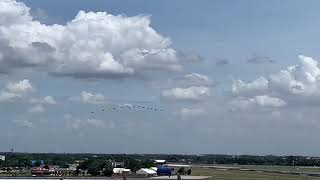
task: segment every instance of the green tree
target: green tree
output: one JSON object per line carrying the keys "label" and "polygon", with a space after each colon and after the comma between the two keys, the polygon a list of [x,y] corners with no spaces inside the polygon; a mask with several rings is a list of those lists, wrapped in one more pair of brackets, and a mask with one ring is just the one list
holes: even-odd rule
{"label": "green tree", "polygon": [[80,170],[79,165],[78,167],[77,165],[76,170],[74,173],[75,176],[79,176]]}
{"label": "green tree", "polygon": [[39,167],[41,165],[40,161],[36,161],[34,164],[35,167]]}
{"label": "green tree", "polygon": [[103,175],[109,177],[111,177],[113,173],[113,168],[111,164],[112,163],[107,163],[103,170]]}
{"label": "green tree", "polygon": [[88,173],[92,175],[92,176],[96,176],[100,175],[100,172],[98,166],[94,165],[96,164],[91,164],[88,169]]}
{"label": "green tree", "polygon": [[184,167],[181,167],[178,171],[179,174],[184,174],[185,172],[185,171]]}
{"label": "green tree", "polygon": [[80,164],[79,168],[82,169],[87,169],[89,174],[92,174],[90,175],[95,176],[100,175],[102,170],[106,167],[107,163],[104,159],[96,158],[93,158],[89,159]]}
{"label": "green tree", "polygon": [[157,165],[153,162],[155,161],[147,160],[145,160],[141,162],[140,165],[141,167],[146,168],[154,167]]}
{"label": "green tree", "polygon": [[94,163],[93,162],[92,160],[87,160],[83,161],[81,164],[80,162],[79,169],[85,170],[89,168],[90,164]]}
{"label": "green tree", "polygon": [[135,172],[141,168],[141,166],[140,162],[134,159],[128,159],[126,162],[126,163],[125,167],[129,169],[134,172]]}

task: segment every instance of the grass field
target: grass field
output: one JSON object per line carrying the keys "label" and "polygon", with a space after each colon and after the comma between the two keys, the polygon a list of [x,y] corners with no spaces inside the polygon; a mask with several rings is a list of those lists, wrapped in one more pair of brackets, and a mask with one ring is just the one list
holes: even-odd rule
{"label": "grass field", "polygon": [[242,165],[237,167],[240,167],[238,168],[251,169],[255,170],[272,171],[280,171],[297,172],[303,172],[316,173],[320,173],[320,168],[316,167],[303,167],[285,166],[279,166],[261,165]]}
{"label": "grass field", "polygon": [[210,168],[192,168],[192,175],[211,176],[213,180],[307,180],[320,180],[320,177],[309,177],[311,176],[306,177],[303,175],[291,175],[276,173],[259,172],[255,171],[251,171],[231,170],[218,169]]}

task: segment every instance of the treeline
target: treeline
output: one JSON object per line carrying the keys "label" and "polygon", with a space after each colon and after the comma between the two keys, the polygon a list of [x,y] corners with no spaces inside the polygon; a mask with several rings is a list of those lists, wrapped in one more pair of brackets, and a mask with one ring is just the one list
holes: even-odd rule
{"label": "treeline", "polygon": [[228,164],[251,165],[272,165],[295,166],[320,166],[320,158],[300,156],[270,156],[272,155],[265,156],[243,155],[188,155],[166,154],[52,154],[20,153],[0,153],[2,155],[6,155],[6,161],[0,161],[0,167],[32,167],[31,161],[34,160],[38,161],[43,160],[46,164],[53,165],[57,165],[61,167],[68,167],[68,164],[72,164],[77,161],[82,163],[81,166],[86,167],[85,163],[97,165],[100,172],[105,167],[110,166],[107,164],[102,164],[110,161],[117,162],[124,162],[126,167],[134,171],[144,167],[150,167],[154,165],[152,160],[159,159],[163,159],[169,162],[181,163],[204,164]]}
{"label": "treeline", "polygon": [[[0,161],[0,165],[1,169],[6,169],[6,167],[12,167],[29,168],[39,166],[43,161],[45,166],[52,165],[57,165],[63,168],[68,168],[69,164],[73,164],[75,163],[79,164],[76,169],[75,173],[72,175],[81,175],[85,171],[94,176],[98,176],[100,175],[107,176],[111,176],[113,172],[113,162],[122,162],[124,168],[127,168],[134,172],[142,168],[148,168],[156,166],[153,160],[144,157],[139,155],[113,154],[38,154],[16,153],[3,153],[6,157],[6,161]],[[31,161],[35,161],[34,165]]]}
{"label": "treeline", "polygon": [[265,156],[243,155],[203,155],[193,156],[195,155],[187,156],[183,155],[173,156],[169,155],[171,156],[168,156],[168,161],[178,162],[182,160],[182,159],[188,162],[195,164],[228,164],[251,165],[270,165],[293,166],[320,166],[320,158],[315,157],[295,156],[270,156],[272,155]]}

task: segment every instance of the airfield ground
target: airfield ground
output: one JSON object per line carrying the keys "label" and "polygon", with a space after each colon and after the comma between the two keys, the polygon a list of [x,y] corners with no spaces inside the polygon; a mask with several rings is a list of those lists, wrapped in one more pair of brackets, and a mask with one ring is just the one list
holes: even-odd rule
{"label": "airfield ground", "polygon": [[[309,176],[311,175],[306,176],[306,174],[294,175],[290,174],[289,169],[285,169],[283,166],[281,169],[272,168],[269,168],[269,173],[268,171],[267,173],[263,167],[256,166],[258,167],[251,167],[252,169],[251,170],[241,169],[243,170],[237,169],[232,169],[202,168],[198,167],[192,168],[192,175],[197,176],[197,175],[204,176],[211,176],[213,180],[307,180],[320,180],[320,177]],[[316,173],[314,168],[310,168],[310,171],[312,171],[312,173]],[[278,172],[280,173],[275,173],[274,170],[282,170]],[[253,169],[258,169],[253,171],[252,168]],[[307,169],[304,169],[305,173]],[[264,171],[257,170],[260,169]],[[289,173],[284,173],[287,172]]]}
{"label": "airfield ground", "polygon": [[[192,176],[182,176],[183,180],[195,179],[210,180],[320,180],[320,167],[304,167],[282,166],[275,166],[253,165],[249,166],[249,165],[211,165],[176,165],[175,168],[176,172],[180,167],[185,167],[185,169],[192,169]],[[170,178],[166,176],[150,178],[127,178],[130,179],[136,180],[151,179],[164,180],[177,179],[175,175]],[[26,174],[20,174],[14,177],[10,174],[1,174],[0,179],[8,177],[15,179],[23,178],[29,176]],[[83,179],[81,178],[94,179],[99,179],[103,178],[108,179],[118,179],[120,178],[90,177],[69,177],[67,178]],[[46,178],[52,178],[51,176]],[[31,178],[29,174],[30,179]]]}

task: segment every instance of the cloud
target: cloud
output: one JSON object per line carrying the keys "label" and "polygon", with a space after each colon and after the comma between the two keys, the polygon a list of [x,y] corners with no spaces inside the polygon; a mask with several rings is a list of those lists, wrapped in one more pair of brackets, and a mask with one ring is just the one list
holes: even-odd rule
{"label": "cloud", "polygon": [[19,94],[17,94],[5,91],[1,91],[0,94],[0,102],[12,101],[18,99],[22,98],[23,97]]}
{"label": "cloud", "polygon": [[21,94],[24,93],[28,93],[33,91],[33,88],[31,84],[28,79],[24,79],[24,80],[17,82],[10,82],[6,87],[6,88],[9,92]]}
{"label": "cloud", "polygon": [[193,52],[183,52],[179,51],[178,54],[179,58],[180,56],[182,60],[183,58],[183,62],[186,63],[199,63],[204,61],[204,58],[197,53]]}
{"label": "cloud", "polygon": [[201,116],[207,114],[206,110],[205,110],[201,108],[184,108],[180,109],[177,113],[179,115],[183,117],[184,118],[192,117],[197,116]]}
{"label": "cloud", "polygon": [[24,119],[25,120],[13,120],[12,122],[18,126],[20,127],[27,128],[33,128],[34,126],[33,122],[32,122],[28,120]]}
{"label": "cloud", "polygon": [[121,55],[121,59],[123,59],[124,65],[125,65],[134,69],[146,70],[150,71],[157,70],[162,70],[179,71],[183,68],[182,67],[178,61],[179,61],[176,54],[176,51],[172,49],[160,50],[153,51],[155,50],[148,51],[146,50],[141,51],[140,49],[133,49],[126,52]]}
{"label": "cloud", "polygon": [[167,100],[176,100],[195,101],[199,101],[206,100],[210,95],[210,90],[208,87],[202,86],[190,86],[192,87],[184,88],[175,88],[167,90],[164,90],[162,93],[162,97]]}
{"label": "cloud", "polygon": [[0,12],[2,15],[0,19],[1,24],[18,23],[19,23],[32,20],[31,19],[31,17],[29,15],[29,11],[30,9],[23,4],[24,3],[14,1],[6,0],[5,1],[1,1],[0,7],[1,11]]}
{"label": "cloud", "polygon": [[220,59],[219,57],[216,61],[216,66],[221,67],[229,64],[229,63],[228,59]]}
{"label": "cloud", "polygon": [[104,129],[109,128],[114,128],[115,126],[113,122],[111,121],[101,121],[103,120],[88,118],[90,119],[82,119],[71,116],[73,115],[68,114],[64,116],[64,118],[66,121],[67,125],[67,129],[74,131],[77,131],[90,128],[100,128]]}
{"label": "cloud", "polygon": [[93,119],[87,119],[86,123],[88,126],[92,126],[98,128],[106,128],[107,127],[105,123],[101,120]]}
{"label": "cloud", "polygon": [[253,64],[258,64],[271,63],[275,63],[275,60],[269,57],[263,56],[255,56],[253,57],[248,59],[247,62]]}
{"label": "cloud", "polygon": [[320,96],[320,72],[319,63],[315,60],[313,58],[300,55],[300,64],[288,67],[286,70],[282,70],[275,74],[269,75],[270,83],[270,87],[275,91],[297,95],[308,96]]}
{"label": "cloud", "polygon": [[39,104],[43,104],[52,105],[57,104],[57,103],[54,97],[51,96],[47,96],[41,99],[33,98],[32,98],[28,101],[31,103]]}
{"label": "cloud", "polygon": [[46,11],[40,8],[35,8],[37,9],[31,9],[30,13],[34,20],[36,20],[42,23],[46,23],[49,19],[49,17]]}
{"label": "cloud", "polygon": [[150,25],[150,16],[140,16],[128,17],[121,15],[114,16],[105,12],[88,12],[80,11],[75,18],[63,25],[54,24],[50,25],[43,24],[31,16],[30,10],[23,2],[9,1],[0,1],[0,72],[6,72],[21,68],[32,68],[47,72],[52,75],[61,76],[66,76],[78,78],[110,78],[125,77],[137,74],[142,74],[147,71],[180,71],[182,68],[181,62],[185,59],[198,59],[201,57],[184,55],[176,52],[171,46],[171,42],[169,38],[164,37],[157,33]]}
{"label": "cloud", "polygon": [[45,98],[44,96],[43,102],[46,104],[56,104],[56,100],[51,96],[46,96]]}
{"label": "cloud", "polygon": [[271,74],[268,78],[262,77],[250,83],[245,83],[240,80],[234,82],[233,87],[233,91],[239,94],[246,93],[250,91],[254,92],[259,91],[272,91],[280,93],[280,94],[285,93],[297,95],[312,96],[316,96],[320,95],[319,92],[320,86],[320,69],[317,61],[310,57],[305,57],[307,56],[299,55],[300,63],[296,65],[291,66],[286,69],[274,74]]}
{"label": "cloud", "polygon": [[298,64],[294,65],[282,70],[277,73],[272,74],[267,77],[261,77],[251,82],[246,83],[241,80],[234,81],[232,88],[234,94],[241,98],[241,96],[250,97],[267,94],[265,95],[275,96],[288,102],[296,102],[293,104],[297,104],[297,102],[302,102],[306,104],[313,102],[320,97],[320,70],[318,61],[317,61],[310,57],[299,55],[300,62]]}
{"label": "cloud", "polygon": [[269,82],[265,77],[261,77],[251,82],[246,83],[241,80],[235,80],[233,83],[232,88],[232,92],[237,95],[245,96],[249,95],[249,96],[266,92],[268,90]]}
{"label": "cloud", "polygon": [[76,101],[88,104],[104,104],[105,102],[105,98],[103,94],[87,92],[88,91],[82,91],[80,95],[81,96],[75,97],[71,97],[70,100],[72,101]]}
{"label": "cloud", "polygon": [[29,109],[29,113],[34,114],[44,113],[46,110],[42,105],[37,105]]}
{"label": "cloud", "polygon": [[233,110],[243,110],[254,109],[263,107],[264,108],[277,108],[282,107],[287,105],[287,103],[283,100],[279,98],[273,97],[271,97],[267,95],[258,95],[260,96],[255,96],[251,98],[247,98],[239,97],[232,101],[231,104],[232,107],[230,108]]}
{"label": "cloud", "polygon": [[14,101],[20,99],[21,99],[33,91],[33,88],[31,84],[28,79],[26,79],[16,82],[9,82],[4,88],[0,90],[0,102]]}
{"label": "cloud", "polygon": [[274,107],[281,107],[286,105],[286,101],[285,103],[282,99],[268,96],[269,95],[260,95],[262,96],[257,96],[255,97],[255,101],[259,106]]}
{"label": "cloud", "polygon": [[213,82],[205,75],[194,73],[189,74],[185,75],[185,78],[191,82],[193,82],[199,84],[204,83],[204,84]]}
{"label": "cloud", "polygon": [[194,73],[189,73],[191,74],[186,74],[182,76],[178,76],[170,79],[168,81],[169,85],[186,86],[211,86],[214,84],[213,80],[212,80],[207,76],[202,74]]}
{"label": "cloud", "polygon": [[21,115],[13,120],[12,121],[16,126],[24,128],[33,128],[37,127],[42,124],[46,124],[48,123],[48,119],[38,116],[46,110],[44,108],[39,106],[36,106],[29,109],[29,113],[27,114]]}

